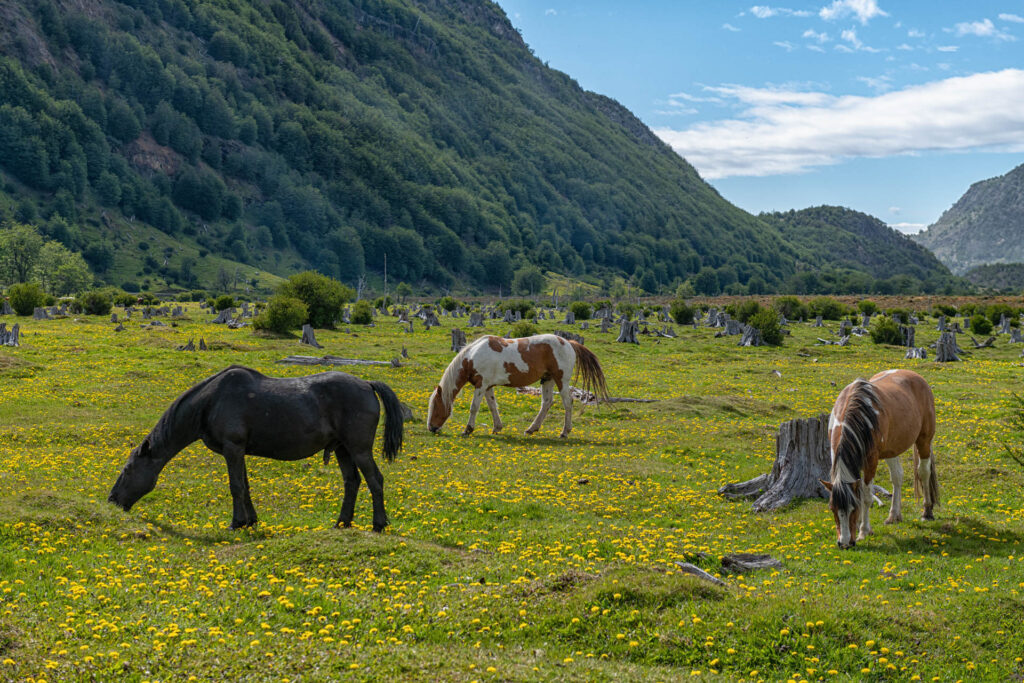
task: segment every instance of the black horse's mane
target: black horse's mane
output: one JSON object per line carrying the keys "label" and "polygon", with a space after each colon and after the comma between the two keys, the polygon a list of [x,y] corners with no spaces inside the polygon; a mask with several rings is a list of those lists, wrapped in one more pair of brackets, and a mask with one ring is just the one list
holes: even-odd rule
{"label": "black horse's mane", "polygon": [[239,365],[231,365],[223,370],[199,382],[179,395],[165,411],[150,433],[151,442],[150,447],[169,445],[185,436],[191,441],[199,434],[202,425],[203,411],[198,409],[194,402],[196,395],[209,385],[226,373],[234,369],[240,369],[252,371]]}
{"label": "black horse's mane", "polygon": [[860,480],[865,461],[875,444],[875,434],[879,427],[878,397],[874,386],[868,380],[858,379],[855,384],[842,416],[835,416],[843,424],[839,443],[832,463],[831,478],[833,485],[832,502],[838,509],[849,510],[853,505],[853,495],[849,485],[855,481]]}

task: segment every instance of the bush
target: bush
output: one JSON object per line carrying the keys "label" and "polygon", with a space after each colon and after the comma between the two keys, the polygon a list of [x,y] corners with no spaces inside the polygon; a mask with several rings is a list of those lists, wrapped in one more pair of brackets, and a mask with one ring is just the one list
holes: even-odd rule
{"label": "bush", "polygon": [[112,306],[112,298],[109,292],[97,290],[93,290],[81,293],[75,301],[75,305],[84,313],[90,315],[105,315],[109,314]]}
{"label": "bush", "polygon": [[40,285],[33,282],[15,284],[11,286],[8,293],[11,305],[17,314],[21,316],[27,316],[32,314],[35,308],[44,305],[45,299],[45,295]]}
{"label": "bush", "polygon": [[[338,281],[311,271],[306,271],[292,276],[279,287],[278,295],[298,299],[307,305],[308,313],[308,321],[314,328],[331,328],[339,317],[344,304],[353,298],[355,291],[343,285]],[[370,302],[363,302],[368,309]]]}
{"label": "bush", "polygon": [[134,281],[126,281],[122,283],[121,288],[126,292],[138,293],[141,289],[138,283]]}
{"label": "bush", "polygon": [[692,324],[695,317],[695,309],[686,304],[685,300],[677,299],[670,305],[670,314],[673,320],[678,324],[683,325]]}
{"label": "bush", "polygon": [[118,292],[113,294],[113,304],[124,307],[135,305],[138,299],[137,295],[126,292]]}
{"label": "bush", "polygon": [[533,303],[528,300],[506,300],[501,302],[497,305],[497,309],[502,312],[511,310],[512,312],[518,311],[523,319],[531,317],[535,314],[534,310]]}
{"label": "bush", "polygon": [[976,304],[971,303],[967,303],[960,306],[959,311],[960,314],[966,317],[972,316],[976,312],[977,308]]}
{"label": "bush", "polygon": [[879,308],[875,302],[868,300],[862,300],[858,302],[857,307],[862,314],[873,315],[878,312]]}
{"label": "bush", "polygon": [[637,306],[632,303],[623,301],[616,305],[615,309],[620,315],[624,316],[628,319],[632,319],[637,310]]}
{"label": "bush", "polygon": [[731,315],[742,323],[748,323],[753,316],[763,309],[758,302],[754,300],[747,300],[735,306]]}
{"label": "bush", "polygon": [[1008,319],[1013,320],[1018,319],[1018,311],[1007,304],[992,304],[986,308],[984,313],[987,318],[995,325],[999,324],[1002,316],[1005,315]]}
{"label": "bush", "polygon": [[583,301],[575,301],[570,304],[569,308],[573,313],[577,320],[589,320],[592,314],[592,310],[589,304]]}
{"label": "bush", "polygon": [[233,297],[229,295],[221,295],[214,300],[214,307],[218,312],[235,307],[235,302]]}
{"label": "bush", "polygon": [[300,328],[308,316],[308,310],[305,304],[298,299],[276,295],[270,298],[265,309],[253,321],[253,327],[257,330],[265,330],[283,334],[295,329]]}
{"label": "bush", "polygon": [[762,339],[766,344],[776,346],[781,345],[783,340],[783,334],[779,320],[779,315],[777,311],[770,309],[759,307],[759,310],[749,318],[748,324],[760,331]]}
{"label": "bush", "polygon": [[449,312],[454,310],[458,307],[458,303],[453,297],[445,295],[447,296],[442,297],[437,301],[437,305],[441,308]]}
{"label": "bush", "polygon": [[810,301],[808,305],[810,312],[810,316],[816,316],[820,315],[824,320],[840,320],[846,313],[848,309],[844,304],[830,297],[816,297]]}
{"label": "bush", "polygon": [[936,318],[940,315],[944,315],[951,318],[957,314],[957,310],[955,306],[944,304],[934,304],[932,313]]}
{"label": "bush", "polygon": [[373,323],[373,309],[367,300],[360,300],[353,305],[350,317],[352,324],[367,325]]}
{"label": "bush", "polygon": [[795,296],[783,296],[776,299],[773,304],[774,310],[781,314],[788,320],[805,319],[809,317],[809,308]]}
{"label": "bush", "polygon": [[394,304],[390,296],[384,297],[378,297],[374,302],[374,308],[387,310]]}
{"label": "bush", "polygon": [[886,315],[894,319],[897,314],[900,318],[901,323],[906,324],[909,320],[910,312],[908,309],[900,308],[891,308],[886,310]]}
{"label": "bush", "polygon": [[527,337],[538,334],[538,328],[533,324],[527,321],[523,320],[512,325],[509,335],[514,338]]}
{"label": "bush", "polygon": [[870,335],[874,344],[880,344],[901,345],[903,341],[902,333],[898,324],[890,318],[884,317],[880,317],[875,319],[870,330]]}
{"label": "bush", "polygon": [[976,314],[970,318],[970,328],[973,333],[981,335],[989,334],[993,328],[993,324],[989,318],[981,314]]}

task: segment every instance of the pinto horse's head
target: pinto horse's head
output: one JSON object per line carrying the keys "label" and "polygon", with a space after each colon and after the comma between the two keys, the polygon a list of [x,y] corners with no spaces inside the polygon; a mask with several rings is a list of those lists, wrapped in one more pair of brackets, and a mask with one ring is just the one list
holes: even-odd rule
{"label": "pinto horse's head", "polygon": [[840,549],[849,549],[856,545],[856,531],[860,518],[861,511],[860,507],[860,481],[856,481],[851,484],[840,481],[835,483],[822,480],[818,480],[830,491],[829,506],[836,524],[837,538],[837,544]]}
{"label": "pinto horse's head", "polygon": [[428,429],[432,433],[436,433],[448,419],[451,413],[451,405],[445,403],[442,388],[438,385],[432,393],[428,403],[427,422]]}
{"label": "pinto horse's head", "polygon": [[127,512],[141,498],[154,488],[158,477],[166,463],[166,459],[159,458],[154,455],[149,435],[131,453],[128,459],[108,496],[108,502],[113,503]]}

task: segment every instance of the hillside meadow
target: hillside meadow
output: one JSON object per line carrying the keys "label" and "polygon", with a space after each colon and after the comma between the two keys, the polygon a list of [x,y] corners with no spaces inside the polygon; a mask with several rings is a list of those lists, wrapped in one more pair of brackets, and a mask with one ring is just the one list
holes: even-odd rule
{"label": "hillside meadow", "polygon": [[[176,326],[143,329],[136,319],[121,333],[105,318],[78,317],[22,322],[22,347],[0,349],[0,680],[62,681],[307,680],[758,680],[1019,680],[1024,673],[1019,626],[1024,607],[1024,470],[1004,455],[1002,442],[1021,443],[1009,423],[1022,369],[1021,348],[1004,337],[958,364],[903,360],[903,350],[855,337],[848,347],[815,346],[815,337],[835,338],[836,322],[821,330],[797,323],[781,348],[738,348],[736,337],[714,339],[715,330],[676,326],[677,339],[642,337],[640,345],[616,344],[615,333],[581,332],[604,366],[612,396],[658,399],[579,409],[569,439],[557,439],[563,413],[558,402],[538,435],[521,434],[539,408],[539,397],[497,389],[506,431],[493,436],[485,408],[471,437],[460,437],[470,404],[464,393],[440,435],[428,434],[424,421],[428,396],[451,358],[450,329],[467,321],[443,318],[441,327],[409,334],[391,318],[378,318],[375,327],[347,326],[317,332],[323,351],[210,323],[212,316],[192,308]],[[388,361],[406,347],[409,358],[401,367],[343,367],[359,377],[386,381],[414,411],[400,457],[389,465],[378,455],[391,527],[373,535],[368,491],[362,486],[352,530],[333,529],[343,493],[341,473],[318,456],[295,464],[247,459],[258,528],[230,532],[231,502],[224,459],[195,443],[170,462],[154,490],[126,514],[105,501],[124,460],[178,393],[233,362],[283,377],[320,370],[275,363],[288,354],[318,354]],[[771,468],[778,424],[827,412],[844,384],[890,367],[911,367],[934,387],[938,420],[936,446],[942,501],[934,522],[919,522],[908,467],[903,524],[885,526],[885,508],[873,508],[874,535],[847,552],[836,549],[833,520],[823,500],[803,500],[773,514],[753,514],[749,502],[725,500],[715,493],[722,484],[749,479]],[[720,556],[735,552],[769,552],[785,569],[740,575],[720,574]],[[678,571],[677,562],[691,562],[723,578],[720,588]],[[918,325],[917,344],[936,340],[935,320]],[[175,347],[202,336],[212,350],[180,353]],[[493,320],[486,331],[503,335],[510,326]],[[890,487],[884,466],[877,482]],[[545,320],[544,331],[565,327]]]}

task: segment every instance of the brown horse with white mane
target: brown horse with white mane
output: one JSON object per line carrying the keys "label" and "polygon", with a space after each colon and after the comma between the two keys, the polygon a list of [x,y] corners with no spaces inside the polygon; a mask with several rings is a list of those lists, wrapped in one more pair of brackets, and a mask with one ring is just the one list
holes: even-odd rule
{"label": "brown horse with white mane", "polygon": [[[886,524],[902,521],[901,494],[903,472],[899,456],[910,447],[914,448],[914,494],[924,496],[923,520],[934,519],[932,509],[939,504],[937,477],[931,445],[936,425],[933,395],[927,382],[917,372],[895,369],[878,373],[868,380],[858,379],[844,388],[836,399],[829,421],[829,433],[832,461],[830,482],[821,482],[830,492],[829,506],[836,521],[838,546],[843,549],[851,547],[871,533],[869,512],[872,499],[871,486],[880,460],[887,460],[893,489],[891,506]],[[859,522],[859,532],[855,541],[852,536]]]}
{"label": "brown horse with white mane", "polygon": [[581,388],[594,394],[596,398],[608,398],[604,375],[597,357],[582,344],[550,333],[523,338],[507,339],[495,336],[483,336],[463,348],[447,367],[429,400],[427,417],[428,429],[436,433],[451,415],[454,398],[467,383],[475,388],[469,418],[464,435],[472,433],[481,401],[486,399],[493,418],[492,433],[498,433],[503,427],[493,393],[494,386],[524,387],[540,380],[542,400],[541,410],[525,433],[532,434],[540,428],[553,402],[553,391],[557,386],[565,411],[564,426],[560,436],[564,438],[571,432],[572,400],[570,383],[575,371],[581,378]]}

